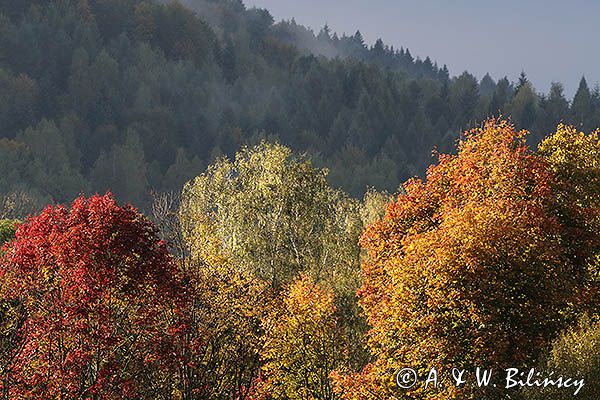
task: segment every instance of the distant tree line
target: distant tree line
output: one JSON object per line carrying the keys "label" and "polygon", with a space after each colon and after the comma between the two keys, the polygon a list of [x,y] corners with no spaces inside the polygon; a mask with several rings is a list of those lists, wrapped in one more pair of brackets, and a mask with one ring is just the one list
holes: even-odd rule
{"label": "distant tree line", "polygon": [[329,168],[328,182],[359,198],[369,186],[394,191],[406,178],[422,174],[432,160],[432,150],[450,151],[460,132],[489,115],[509,115],[518,128],[530,129],[533,143],[554,129],[563,120],[588,130],[600,125],[600,90],[589,88],[584,78],[571,103],[565,98],[561,84],[555,82],[547,95],[536,92],[523,74],[515,84],[505,77],[496,82],[488,74],[479,81],[466,71],[455,78],[429,58],[414,58],[407,48],[393,49],[380,40],[368,47],[360,34],[339,37],[325,26],[317,35],[293,21],[275,23],[267,10],[247,8],[238,0],[153,1],[147,0],[0,0],[0,194],[25,193],[38,204],[73,200],[81,192],[91,193],[112,190],[119,199],[147,208],[152,191],[177,191],[220,155],[233,155],[243,144],[255,144],[264,139],[281,142],[296,151],[308,153],[317,165]]}

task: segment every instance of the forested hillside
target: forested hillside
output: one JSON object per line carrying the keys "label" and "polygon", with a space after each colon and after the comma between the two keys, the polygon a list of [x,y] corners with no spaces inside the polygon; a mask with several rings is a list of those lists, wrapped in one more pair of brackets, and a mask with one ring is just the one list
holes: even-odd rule
{"label": "forested hillside", "polygon": [[379,41],[372,46],[366,45],[360,34],[339,37],[326,27],[316,34],[293,21],[275,22],[267,10],[249,9],[239,0],[186,0],[182,2],[139,0],[1,0],[0,9],[0,194],[23,193],[35,204],[70,201],[80,193],[104,192],[110,188],[119,199],[146,208],[152,191],[179,191],[185,182],[199,173],[219,155],[232,155],[244,144],[254,144],[265,138],[309,154],[317,165],[329,168],[329,183],[359,197],[368,186],[393,191],[407,178],[422,174],[432,160],[431,150],[450,151],[459,132],[492,114],[510,115],[517,127],[531,130],[533,143],[554,129],[561,119],[588,129],[600,125],[600,90],[591,90],[583,79],[572,103],[565,99],[560,84],[555,84],[547,95],[537,93],[524,76],[499,79],[498,83],[487,75],[480,80],[466,72],[450,78],[447,68],[426,59],[413,58],[408,48],[395,49]]}

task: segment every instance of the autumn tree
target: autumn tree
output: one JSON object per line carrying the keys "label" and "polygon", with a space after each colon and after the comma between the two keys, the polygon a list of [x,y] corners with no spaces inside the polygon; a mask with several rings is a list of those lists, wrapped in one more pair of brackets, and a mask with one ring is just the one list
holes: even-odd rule
{"label": "autumn tree", "polygon": [[585,283],[585,290],[581,291],[576,302],[575,312],[587,311],[596,314],[600,305],[600,140],[598,131],[587,135],[573,127],[560,124],[555,133],[547,138],[540,144],[538,152],[548,163],[551,170],[558,179],[553,186],[557,198],[558,218],[569,234],[563,237],[577,276],[582,277]]}
{"label": "autumn tree", "polygon": [[336,311],[333,292],[318,285],[306,274],[287,287],[279,303],[262,319],[265,331],[265,343],[261,354],[265,362],[262,368],[262,376],[255,382],[256,388],[255,398],[260,398],[260,393],[271,399],[308,400],[330,400],[340,398],[333,391],[329,375],[336,368],[343,367],[348,356],[345,350],[346,340],[335,316]]}
{"label": "autumn tree", "polygon": [[366,227],[370,225],[384,216],[387,205],[394,199],[394,196],[386,192],[379,192],[372,188],[365,193],[365,194],[361,203],[360,210],[362,225]]}
{"label": "autumn tree", "polygon": [[245,400],[253,381],[258,377],[261,364],[260,353],[264,340],[260,321],[270,305],[271,295],[267,283],[246,273],[227,268],[215,268],[205,265],[194,264],[187,274],[190,280],[190,302],[187,309],[188,316],[184,341],[180,350],[183,355],[179,370],[181,381],[181,398],[185,400],[200,399],[208,399],[225,400],[234,399]]}
{"label": "autumn tree", "polygon": [[80,197],[68,208],[61,206],[49,206],[40,215],[30,218],[18,228],[15,238],[6,249],[1,266],[2,284],[0,293],[2,302],[20,305],[25,317],[16,336],[20,341],[9,358],[11,362],[2,366],[2,387],[5,398],[78,398],[101,399],[146,398],[171,398],[173,391],[171,379],[174,362],[174,345],[178,330],[176,312],[182,305],[186,291],[165,244],[158,239],[156,229],[131,206],[118,206],[112,195]]}
{"label": "autumn tree", "polygon": [[243,400],[249,396],[252,383],[258,376],[261,364],[260,351],[264,342],[264,336],[261,321],[269,307],[274,296],[267,282],[246,271],[240,269],[223,258],[212,258],[212,265],[194,257],[188,241],[184,239],[179,212],[180,197],[173,193],[155,194],[152,210],[153,215],[161,234],[168,242],[179,266],[188,283],[188,300],[186,304],[186,324],[182,341],[178,343],[178,351],[181,355],[176,379],[181,382],[179,393],[182,400],[202,399]]}
{"label": "autumn tree", "polygon": [[[349,351],[353,358],[352,362],[359,364],[365,356],[361,346],[365,323],[359,313],[355,292],[358,285],[358,270],[360,253],[357,242],[362,223],[359,202],[350,199],[327,184],[325,171],[313,167],[309,161],[293,156],[289,148],[264,142],[253,148],[246,148],[237,154],[234,161],[223,158],[211,165],[206,172],[187,184],[184,189],[179,213],[186,246],[191,257],[192,275],[199,273],[201,277],[198,281],[200,293],[205,292],[204,282],[220,276],[226,279],[220,285],[233,288],[250,278],[268,283],[271,288],[261,296],[276,297],[280,290],[302,274],[307,274],[315,281],[333,289],[339,323],[348,336],[353,338]],[[218,312],[215,322],[219,328],[240,319],[246,303],[256,304],[256,310],[248,309],[250,321],[261,314],[259,296],[251,291],[232,292],[230,297],[213,296],[215,303],[213,307],[204,307]],[[259,331],[245,336],[249,341],[248,350],[256,347],[254,337]],[[245,326],[249,323],[239,321],[238,325]],[[198,319],[199,330],[204,323]],[[235,344],[237,339],[233,338],[229,341]]]}
{"label": "autumn tree", "polygon": [[[346,389],[346,399],[378,399],[404,395],[414,398],[481,398],[482,394],[448,384],[440,391],[423,392],[423,386],[401,393],[395,384],[395,374],[401,367],[410,366],[422,373],[432,367],[447,371],[450,367],[473,369],[478,366],[493,368],[515,367],[533,361],[543,347],[565,324],[564,310],[570,306],[582,289],[580,266],[573,255],[585,252],[556,212],[561,202],[555,188],[560,185],[560,179],[545,158],[530,151],[525,144],[525,131],[517,132],[507,121],[488,120],[483,127],[464,133],[456,155],[441,155],[438,164],[429,167],[425,180],[413,179],[405,185],[406,192],[388,206],[385,217],[368,228],[361,239],[369,254],[369,259],[363,266],[364,283],[359,294],[370,325],[369,346],[375,360],[360,373],[338,378],[339,389]],[[581,232],[593,235],[590,225]]]}
{"label": "autumn tree", "polygon": [[290,149],[278,144],[264,142],[255,147],[240,150],[233,161],[223,157],[184,187],[182,198],[181,217],[184,231],[194,257],[210,265],[215,265],[223,260],[270,282],[276,287],[289,282],[304,271],[318,281],[323,280],[329,282],[339,292],[351,293],[356,284],[359,250],[356,244],[361,227],[358,205],[342,193],[331,188],[326,179],[326,171],[314,167],[309,161],[294,156]]}
{"label": "autumn tree", "polygon": [[[588,400],[597,399],[600,395],[600,387],[597,383],[600,378],[600,354],[597,350],[600,346],[600,322],[584,314],[578,322],[563,332],[552,343],[547,354],[543,355],[539,368],[545,371],[553,371],[555,376],[570,377],[584,381],[584,385],[577,395],[577,399]],[[564,400],[573,398],[573,392],[563,388],[550,387],[546,388],[525,388],[524,395],[525,400]]]}
{"label": "autumn tree", "polygon": [[[8,300],[2,299],[0,302],[0,372],[2,373],[1,392],[1,397],[5,400],[8,396],[8,376],[5,372],[12,363],[14,358],[18,351],[20,343],[20,330],[25,318],[23,308],[18,300]],[[0,220],[0,257],[3,256],[3,248],[6,243],[13,239],[18,224],[17,220]]]}
{"label": "autumn tree", "polygon": [[[12,301],[0,300],[0,371],[6,371],[7,367],[10,365],[19,345],[19,330],[24,320],[24,314],[18,301]],[[7,242],[13,239],[16,229],[18,225],[18,221],[14,220],[2,219],[0,222],[0,258],[3,254],[3,248]],[[6,383],[6,374],[3,374],[2,388],[7,387]],[[3,389],[2,398],[7,398],[7,391]]]}

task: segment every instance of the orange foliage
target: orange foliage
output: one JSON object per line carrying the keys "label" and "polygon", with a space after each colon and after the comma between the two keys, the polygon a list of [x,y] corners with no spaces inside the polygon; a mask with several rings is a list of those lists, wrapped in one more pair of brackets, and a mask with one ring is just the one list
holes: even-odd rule
{"label": "orange foliage", "polygon": [[525,144],[525,131],[518,132],[506,121],[488,120],[483,127],[466,133],[459,144],[457,155],[441,155],[438,164],[430,167],[425,181],[414,179],[405,184],[406,193],[390,204],[383,219],[373,224],[363,233],[362,244],[369,252],[369,260],[363,266],[364,284],[358,293],[370,325],[369,348],[376,359],[358,374],[337,377],[337,387],[346,399],[382,399],[405,395],[414,398],[481,398],[468,388],[458,390],[447,383],[443,389],[425,391],[420,384],[407,392],[395,387],[395,373],[405,366],[424,372],[434,367],[449,376],[452,368],[494,368],[517,367],[534,359],[545,344],[565,323],[564,311],[574,298],[583,278],[574,251],[566,246],[571,231],[557,215],[559,178],[545,158],[532,152]]}

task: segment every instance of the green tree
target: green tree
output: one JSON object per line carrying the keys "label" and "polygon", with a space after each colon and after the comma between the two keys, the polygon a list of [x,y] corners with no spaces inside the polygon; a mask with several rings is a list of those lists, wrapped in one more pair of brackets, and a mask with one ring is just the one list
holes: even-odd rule
{"label": "green tree", "polygon": [[237,77],[236,62],[236,52],[235,47],[232,40],[228,38],[221,53],[221,65],[225,79],[230,83],[234,82]]}
{"label": "green tree", "polygon": [[538,111],[538,97],[530,84],[526,82],[517,90],[515,95],[509,105],[510,114],[516,126],[521,129],[532,129],[536,120]]}
{"label": "green tree", "polygon": [[564,89],[562,84],[554,81],[551,85],[550,91],[545,106],[546,117],[542,122],[543,124],[541,129],[543,134],[551,132],[560,122],[568,116],[569,108],[569,104],[564,95]]}
{"label": "green tree", "polygon": [[457,78],[452,86],[450,94],[451,109],[455,117],[454,125],[465,129],[468,123],[473,121],[475,117],[474,112],[479,100],[479,86],[476,78],[472,75],[465,71]]}
{"label": "green tree", "polygon": [[479,83],[481,95],[486,96],[492,96],[496,89],[496,84],[489,74],[490,73],[486,73]]}
{"label": "green tree", "polygon": [[575,397],[574,392],[579,387],[563,388],[552,386],[545,388],[528,388],[524,390],[524,396],[526,400],[564,400],[576,398],[583,400],[595,400],[600,398],[600,387],[598,383],[600,379],[600,339],[600,321],[585,316],[580,319],[578,323],[561,334],[552,344],[549,352],[542,359],[540,369],[545,373],[554,372],[552,378],[560,377],[583,380],[584,385]]}
{"label": "green tree", "polygon": [[0,86],[2,90],[0,93],[0,124],[5,135],[12,138],[21,130],[25,128],[38,118],[39,110],[39,87],[36,81],[27,75],[11,76],[11,74],[0,68]]}
{"label": "green tree", "polygon": [[204,170],[205,164],[204,166],[197,156],[190,160],[186,154],[186,152],[183,148],[179,148],[174,162],[168,169],[165,174],[163,179],[162,188],[172,191],[179,191],[185,183]]}
{"label": "green tree", "polygon": [[530,84],[529,80],[528,80],[524,71],[522,71],[519,76],[517,84],[515,87],[515,94],[519,92],[522,88]]}
{"label": "green tree", "polygon": [[499,116],[499,115],[505,112],[505,106],[512,96],[513,90],[509,81],[506,76],[499,80],[496,86],[496,89],[493,95],[488,108],[488,114],[495,116]]}
{"label": "green tree", "polygon": [[13,238],[17,227],[20,222],[16,220],[12,220],[2,219],[0,222],[0,250],[4,244]]}
{"label": "green tree", "polygon": [[37,126],[28,128],[17,136],[16,141],[24,143],[32,159],[26,167],[30,181],[33,185],[41,190],[43,194],[49,196],[52,200],[60,202],[69,200],[81,192],[86,190],[88,186],[80,171],[78,153],[75,147],[74,137],[68,134],[73,133],[59,129],[53,121],[42,120]]}
{"label": "green tree", "polygon": [[583,76],[580,81],[578,89],[573,99],[571,107],[571,120],[575,125],[581,126],[585,129],[589,129],[590,127],[585,125],[593,113],[591,95],[586,79]]}

